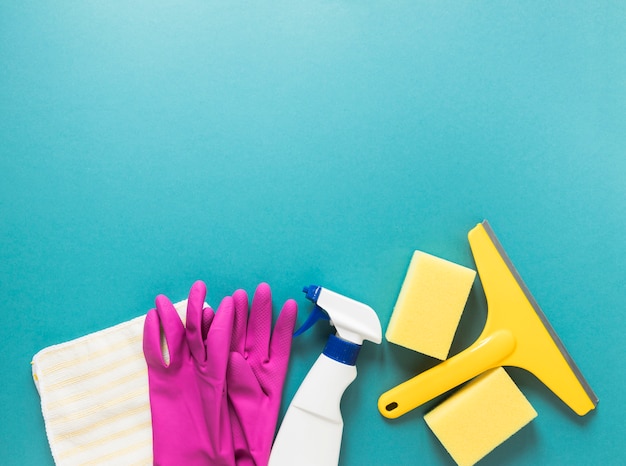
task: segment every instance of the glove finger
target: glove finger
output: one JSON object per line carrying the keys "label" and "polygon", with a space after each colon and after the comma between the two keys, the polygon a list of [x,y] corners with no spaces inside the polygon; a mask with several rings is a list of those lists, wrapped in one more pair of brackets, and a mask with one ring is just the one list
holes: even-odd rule
{"label": "glove finger", "polygon": [[232,336],[231,341],[231,351],[237,352],[246,357],[245,352],[246,330],[248,318],[248,296],[245,290],[239,289],[233,294],[234,312],[234,319]]}
{"label": "glove finger", "polygon": [[224,382],[225,380],[233,326],[234,314],[233,297],[227,296],[222,301],[216,312],[207,335],[206,341],[207,355],[207,373],[213,377],[216,382]]}
{"label": "glove finger", "polygon": [[143,337],[143,350],[147,365],[152,368],[160,368],[166,365],[162,357],[161,344],[161,332],[159,316],[156,309],[151,309],[147,314],[144,322]]}
{"label": "glove finger", "polygon": [[175,308],[169,299],[163,295],[158,295],[155,301],[156,308],[162,328],[164,341],[159,337],[164,363],[168,366],[174,363],[182,361],[184,356],[185,342],[185,329]]}
{"label": "glove finger", "polygon": [[192,355],[195,360],[202,363],[206,360],[206,350],[204,343],[202,332],[202,328],[204,315],[203,308],[206,295],[206,285],[201,281],[196,281],[192,286],[189,293],[187,305],[186,324],[186,338]]}
{"label": "glove finger", "polygon": [[297,303],[292,299],[286,301],[276,322],[271,339],[269,357],[274,369],[279,372],[285,373],[286,371],[291,349],[293,334],[297,318]]}
{"label": "glove finger", "polygon": [[266,283],[260,283],[255,291],[248,320],[245,350],[249,359],[251,357],[257,361],[266,361],[268,357],[271,326],[272,320],[272,299],[270,286]]}
{"label": "glove finger", "polygon": [[203,342],[205,341],[208,334],[209,329],[215,314],[211,307],[207,307],[202,310],[202,338]]}

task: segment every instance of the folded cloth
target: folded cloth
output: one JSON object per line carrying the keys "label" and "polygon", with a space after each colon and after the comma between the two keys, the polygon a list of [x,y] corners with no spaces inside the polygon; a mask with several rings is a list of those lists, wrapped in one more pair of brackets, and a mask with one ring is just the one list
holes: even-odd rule
{"label": "folded cloth", "polygon": [[[43,349],[33,357],[32,364],[33,377],[41,399],[41,406],[47,436],[55,463],[60,466],[71,465],[149,465],[153,464],[152,432],[147,369],[142,346],[145,315],[71,341]],[[174,305],[184,323],[186,310],[186,300]]]}

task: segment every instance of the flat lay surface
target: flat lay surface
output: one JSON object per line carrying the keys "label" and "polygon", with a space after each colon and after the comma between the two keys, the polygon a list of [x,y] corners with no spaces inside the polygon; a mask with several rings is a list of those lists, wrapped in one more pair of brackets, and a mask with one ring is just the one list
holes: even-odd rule
{"label": "flat lay surface", "polygon": [[[37,351],[145,315],[160,292],[175,302],[185,299],[196,279],[207,283],[207,302],[216,309],[223,297],[242,287],[251,297],[260,282],[271,285],[275,318],[288,298],[298,301],[298,328],[313,308],[301,291],[303,286],[317,284],[372,306],[385,331],[415,249],[476,270],[466,233],[486,218],[530,291],[600,400],[597,409],[580,418],[532,375],[518,368],[507,370],[538,416],[480,462],[486,465],[626,464],[624,400],[626,207],[626,5],[620,1],[510,2],[501,5],[476,2],[275,2],[269,5],[228,2],[4,2],[0,7],[0,292],[4,308],[0,328],[3,346],[0,433],[1,465],[53,465],[30,363]],[[345,393],[341,405],[345,425],[340,464],[453,465],[452,459],[425,423],[422,416],[445,399],[440,397],[396,419],[383,418],[376,407],[379,395],[439,361],[383,340],[381,346],[366,341],[357,362],[358,376]],[[323,322],[294,340],[280,417],[333,330]],[[478,337],[488,313],[484,293],[477,275],[450,351],[454,356]]]}

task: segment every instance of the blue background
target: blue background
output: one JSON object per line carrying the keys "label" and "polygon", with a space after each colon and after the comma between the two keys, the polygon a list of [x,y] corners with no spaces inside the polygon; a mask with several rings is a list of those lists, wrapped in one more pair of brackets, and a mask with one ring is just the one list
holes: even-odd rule
{"label": "blue background", "polygon": [[[510,372],[540,415],[536,420],[489,456],[483,464],[626,464],[624,403],[626,204],[626,3],[619,1],[501,2],[439,1],[382,2],[312,1],[240,2],[111,1],[103,2],[3,2],[0,8],[0,290],[3,309],[1,320],[0,461],[3,465],[52,464],[29,362],[38,350],[118,323],[146,312],[158,292],[182,300],[195,279],[206,280],[211,305],[241,286],[252,292],[258,281],[270,282],[277,306],[288,297],[298,298],[301,324],[310,308],[300,292],[301,286],[315,282],[373,306],[385,329],[414,248],[473,267],[466,233],[486,217],[525,281],[598,396],[599,409],[580,419],[533,377],[518,369]],[[382,392],[433,364],[434,360],[384,342],[381,346],[366,343],[359,360],[359,377],[346,393],[342,406],[346,425],[341,464],[454,464],[421,419],[432,403],[392,422],[379,416],[375,402]],[[284,406],[323,347],[329,329],[321,327],[295,341]],[[480,332],[487,310],[478,281],[472,291],[452,352],[467,346]]]}

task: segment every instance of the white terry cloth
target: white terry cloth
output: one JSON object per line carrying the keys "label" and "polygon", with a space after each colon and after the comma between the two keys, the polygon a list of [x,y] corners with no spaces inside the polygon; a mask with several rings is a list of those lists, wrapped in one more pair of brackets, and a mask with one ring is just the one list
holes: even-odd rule
{"label": "white terry cloth", "polygon": [[[152,435],[147,370],[143,352],[143,328],[145,315],[71,341],[43,349],[33,357],[32,364],[33,377],[41,399],[41,405],[47,436],[55,463],[60,466],[79,465],[149,465],[153,464]],[[187,300],[174,304],[184,323]]]}

